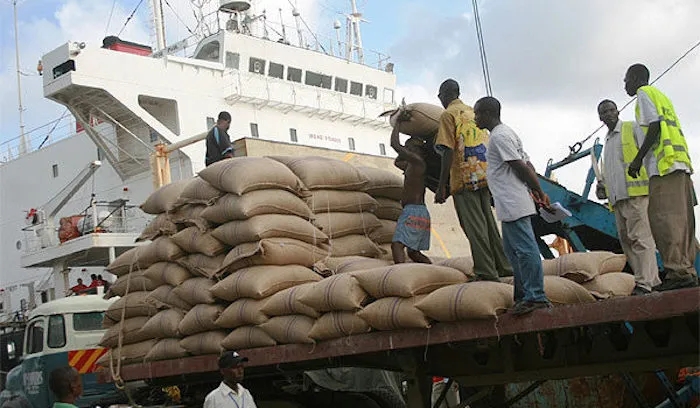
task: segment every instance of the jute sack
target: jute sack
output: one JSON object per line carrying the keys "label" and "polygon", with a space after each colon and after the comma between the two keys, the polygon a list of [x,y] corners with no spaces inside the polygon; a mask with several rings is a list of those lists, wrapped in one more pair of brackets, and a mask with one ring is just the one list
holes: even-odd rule
{"label": "jute sack", "polygon": [[212,331],[209,331],[188,336],[180,340],[180,346],[188,352],[195,355],[220,354],[223,350],[221,346],[222,341],[225,339],[228,333],[225,331],[216,330]]}
{"label": "jute sack", "polygon": [[436,265],[419,263],[405,263],[353,273],[363,289],[375,298],[392,297],[396,296],[403,297],[410,297],[428,293],[445,286],[466,282],[467,278],[463,273],[455,269]]}
{"label": "jute sack", "polygon": [[180,336],[178,329],[179,324],[183,319],[186,313],[179,309],[167,309],[159,312],[148,320],[141,328],[141,334],[147,338],[157,339],[170,338],[175,338]]}
{"label": "jute sack", "polygon": [[619,272],[623,270],[626,263],[626,256],[623,254],[615,254],[611,252],[601,251],[593,251],[589,252],[577,252],[565,254],[552,260],[543,260],[544,275],[549,276],[561,276],[579,283],[588,281],[599,275],[612,272]]}
{"label": "jute sack", "polygon": [[140,253],[146,245],[134,247],[117,256],[115,260],[110,263],[105,269],[109,272],[117,276],[122,276],[134,271],[144,270],[150,266],[145,258],[141,258]]}
{"label": "jute sack", "polygon": [[433,264],[447,267],[455,269],[461,272],[470,279],[475,277],[474,268],[474,262],[472,257],[468,256],[462,256],[464,257],[459,257],[440,259],[433,259]]}
{"label": "jute sack", "polygon": [[146,298],[150,292],[133,292],[121,297],[109,306],[105,313],[109,318],[115,321],[121,321],[122,317],[122,313],[124,313],[123,319],[127,319],[139,316],[153,316],[158,311],[155,307],[146,302]]}
{"label": "jute sack", "polygon": [[149,223],[136,240],[138,242],[152,240],[162,235],[166,235],[167,236],[172,235],[178,232],[178,226],[172,221],[170,213],[163,213],[158,215]]}
{"label": "jute sack", "polygon": [[409,298],[397,297],[388,297],[376,300],[365,307],[364,309],[357,312],[357,316],[363,319],[372,327],[379,330],[389,330],[413,328],[430,328],[431,325],[429,320],[422,311],[415,307],[415,304],[423,299],[428,295],[421,295]]}
{"label": "jute sack", "polygon": [[224,349],[236,351],[238,350],[261,347],[275,346],[278,343],[262,329],[256,326],[243,326],[235,329],[223,340],[221,344]]}
{"label": "jute sack", "polygon": [[260,311],[267,316],[278,316],[300,314],[314,318],[318,318],[320,314],[310,307],[299,301],[299,298],[305,293],[312,288],[314,283],[305,283],[279,291],[266,299]]}
{"label": "jute sack", "polygon": [[233,329],[245,325],[257,325],[266,322],[269,318],[260,310],[265,301],[247,298],[243,298],[235,301],[224,310],[218,318],[215,323],[217,327]]}
{"label": "jute sack", "polygon": [[99,345],[106,348],[115,348],[118,344],[120,332],[122,336],[122,344],[128,344],[137,343],[149,339],[149,337],[142,334],[140,330],[142,327],[149,319],[148,317],[140,316],[136,317],[130,318],[113,326],[107,330],[100,341]]}
{"label": "jute sack", "polygon": [[331,257],[362,256],[365,257],[373,258],[382,254],[382,250],[370,239],[364,235],[354,234],[337,238],[333,238],[328,246]]}
{"label": "jute sack", "polygon": [[120,348],[114,348],[105,354],[96,361],[96,364],[102,366],[109,367],[111,358],[115,367],[120,359],[123,366],[124,365],[143,362],[144,358],[157,342],[156,340],[146,340],[138,343],[124,345]]}
{"label": "jute sack", "polygon": [[298,194],[302,191],[303,187],[299,179],[288,167],[277,161],[261,157],[239,157],[220,161],[209,166],[199,172],[199,176],[219,190],[234,194],[241,195],[251,191],[270,189],[283,189]]}
{"label": "jute sack", "polygon": [[144,359],[145,362],[176,359],[186,357],[188,353],[180,344],[180,338],[166,338],[158,341],[146,355]]}
{"label": "jute sack", "polygon": [[369,181],[363,190],[374,197],[380,197],[393,200],[402,200],[404,179],[399,175],[390,171],[376,168],[362,166],[357,168]]}
{"label": "jute sack", "polygon": [[123,275],[116,280],[110,287],[106,297],[110,298],[114,296],[124,296],[127,292],[127,285],[129,293],[141,291],[150,291],[158,287],[160,283],[145,276],[145,271],[139,271],[137,272],[132,272],[131,274]]}
{"label": "jute sack", "polygon": [[339,274],[324,279],[314,284],[312,287],[299,297],[299,301],[319,312],[340,311],[354,311],[363,307],[369,301],[369,296],[361,286],[355,277],[351,274]]}
{"label": "jute sack", "polygon": [[306,242],[314,245],[328,242],[328,236],[322,232],[307,220],[294,215],[272,214],[267,214],[253,217],[247,220],[239,220],[229,222],[215,229],[212,233],[213,236],[229,245],[234,246],[244,243],[258,241],[268,238],[291,238]]}
{"label": "jute sack", "polygon": [[299,265],[310,267],[315,263],[328,255],[326,250],[302,241],[290,238],[267,238],[257,242],[245,243],[239,245],[233,248],[226,256],[222,265],[222,269],[219,274],[231,273],[243,268],[259,265]]}
{"label": "jute sack", "polygon": [[191,305],[204,304],[211,304],[215,303],[215,299],[210,290],[215,283],[215,282],[209,279],[200,277],[197,277],[189,279],[173,289],[173,293],[180,298]]}
{"label": "jute sack", "polygon": [[367,322],[359,317],[353,312],[330,312],[324,314],[318,319],[317,319],[308,335],[315,340],[326,340],[366,333],[372,330]]}
{"label": "jute sack", "polygon": [[[410,119],[405,121],[398,122],[399,129],[400,133],[415,137],[424,138],[432,137],[438,131],[439,121],[440,117],[445,110],[441,107],[436,105],[425,103],[413,103],[405,106],[405,110],[409,115]],[[390,123],[392,127],[397,126],[397,120],[400,110],[396,109],[382,114],[382,116],[390,114]]]}
{"label": "jute sack", "polygon": [[309,220],[313,215],[311,211],[304,201],[296,195],[286,190],[275,189],[273,190],[262,190],[252,191],[241,196],[232,194],[228,194],[222,197],[213,205],[203,210],[201,216],[211,222],[219,224],[223,224],[230,221],[239,220],[245,220],[255,216],[267,214],[278,214],[295,215]]}
{"label": "jute sack", "polygon": [[270,158],[279,162],[287,166],[302,181],[304,186],[310,190],[326,189],[341,190],[361,190],[368,182],[367,178],[352,165],[342,161],[325,157],[315,156],[271,156]]}
{"label": "jute sack", "polygon": [[201,231],[198,227],[194,226],[187,228],[172,236],[172,240],[181,248],[188,253],[199,253],[211,257],[227,252],[230,248],[230,247],[213,236],[213,233]]}
{"label": "jute sack", "polygon": [[107,329],[114,326],[118,321],[113,320],[110,318],[105,314],[104,316],[103,314],[102,327],[102,328]]}
{"label": "jute sack", "polygon": [[215,227],[217,225],[201,217],[201,215],[208,206],[201,204],[187,204],[170,213],[171,219],[178,229],[178,231],[190,226],[195,226],[203,231],[207,231]]}
{"label": "jute sack", "polygon": [[208,278],[214,277],[221,269],[227,254],[223,253],[213,257],[202,254],[191,254],[178,259],[177,264],[186,269],[192,275]]}
{"label": "jute sack", "polygon": [[544,276],[544,287],[547,298],[554,304],[573,304],[595,302],[595,299],[587,289],[575,282],[566,278],[554,276]]}
{"label": "jute sack", "polygon": [[328,213],[317,214],[313,223],[332,239],[354,234],[369,234],[381,227],[381,223],[373,213],[353,213],[332,212]]}
{"label": "jute sack", "polygon": [[144,276],[152,281],[173,286],[179,285],[193,276],[189,271],[176,263],[163,262],[159,262],[152,265],[144,272]]}
{"label": "jute sack", "polygon": [[361,256],[346,256],[342,257],[329,257],[317,263],[314,267],[316,269],[317,267],[322,270],[328,270],[329,274],[335,274],[352,272],[372,269],[392,265],[391,261],[365,257]]}
{"label": "jute sack", "polygon": [[189,336],[194,334],[217,329],[216,321],[224,310],[223,306],[219,305],[197,304],[186,314],[178,326],[178,332],[183,336]]}
{"label": "jute sack", "polygon": [[276,316],[259,326],[262,329],[279,344],[306,343],[314,343],[314,341],[309,335],[315,321],[314,319],[304,315],[291,315],[287,316]]}
{"label": "jute sack", "polygon": [[634,276],[630,274],[622,272],[612,272],[597,276],[593,279],[582,284],[581,285],[597,298],[605,298],[619,296],[630,296],[632,293],[636,284]]}
{"label": "jute sack", "polygon": [[313,190],[305,199],[308,206],[314,213],[341,212],[357,213],[366,212],[374,212],[378,206],[377,201],[368,194],[360,191],[326,190]]}
{"label": "jute sack", "polygon": [[158,262],[168,262],[173,261],[185,255],[185,253],[170,237],[162,236],[152,242],[141,247],[137,255],[139,265],[146,266],[140,269],[144,269]]}
{"label": "jute sack", "polygon": [[141,210],[149,214],[158,214],[168,212],[176,208],[176,204],[182,192],[187,186],[191,179],[176,181],[159,188],[148,197],[144,203],[140,205]]}
{"label": "jute sack", "polygon": [[441,322],[445,322],[476,319],[484,319],[493,317],[513,306],[513,286],[504,283],[487,281],[472,282],[447,286],[434,291],[423,299],[414,305],[428,317]]}
{"label": "jute sack", "polygon": [[399,218],[403,210],[403,208],[400,202],[395,200],[381,197],[375,197],[378,204],[376,211],[374,212],[376,216],[380,219],[397,221]]}
{"label": "jute sack", "polygon": [[160,286],[148,294],[145,300],[147,303],[158,309],[178,309],[186,311],[191,309],[192,305],[186,302],[178,296],[174,291],[175,287],[166,284]]}
{"label": "jute sack", "polygon": [[211,292],[216,298],[228,301],[235,301],[241,298],[263,299],[280,291],[301,284],[320,281],[321,277],[305,266],[295,265],[276,266],[270,265],[262,265],[242,269],[228,276],[211,287]]}
{"label": "jute sack", "polygon": [[386,220],[380,220],[381,224],[381,227],[372,232],[369,237],[375,242],[379,244],[389,244],[393,241],[393,237],[396,229],[397,223],[396,221]]}
{"label": "jute sack", "polygon": [[220,197],[225,194],[201,178],[195,176],[194,178],[190,179],[177,200],[176,205],[199,204],[211,205]]}

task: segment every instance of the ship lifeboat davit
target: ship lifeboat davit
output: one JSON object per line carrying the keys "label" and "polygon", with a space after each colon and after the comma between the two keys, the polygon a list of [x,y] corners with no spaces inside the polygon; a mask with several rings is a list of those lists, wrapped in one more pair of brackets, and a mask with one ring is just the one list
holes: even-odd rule
{"label": "ship lifeboat davit", "polygon": [[252,6],[250,1],[239,0],[235,1],[229,0],[221,0],[220,3],[219,11],[226,13],[243,12],[247,10]]}

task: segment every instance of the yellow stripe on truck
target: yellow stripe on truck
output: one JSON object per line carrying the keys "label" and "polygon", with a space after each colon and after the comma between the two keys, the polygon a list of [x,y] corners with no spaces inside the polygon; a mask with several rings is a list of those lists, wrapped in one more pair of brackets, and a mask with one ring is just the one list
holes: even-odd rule
{"label": "yellow stripe on truck", "polygon": [[75,367],[76,365],[80,360],[84,354],[85,354],[86,350],[81,350],[77,352],[73,355],[73,356],[69,361],[69,365]]}

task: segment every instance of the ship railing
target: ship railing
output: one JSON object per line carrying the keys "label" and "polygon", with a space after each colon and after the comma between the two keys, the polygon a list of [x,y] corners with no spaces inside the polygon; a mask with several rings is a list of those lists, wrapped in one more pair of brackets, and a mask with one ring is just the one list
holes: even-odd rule
{"label": "ship railing", "polygon": [[71,115],[63,115],[61,117],[24,132],[24,136],[18,135],[10,139],[0,143],[0,164],[9,162],[25,155],[46,147],[61,140],[68,138],[76,134],[76,122]]}

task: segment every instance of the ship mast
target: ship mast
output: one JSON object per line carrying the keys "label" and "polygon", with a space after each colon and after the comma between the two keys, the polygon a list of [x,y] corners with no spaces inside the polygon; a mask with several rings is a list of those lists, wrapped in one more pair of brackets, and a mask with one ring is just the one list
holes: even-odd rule
{"label": "ship mast", "polygon": [[24,110],[22,101],[21,80],[20,62],[17,17],[17,6],[18,0],[13,0],[14,26],[15,45],[16,73],[17,80],[18,102],[19,121],[20,133],[20,139],[19,154],[21,155],[27,153],[27,142],[25,137],[23,115]]}
{"label": "ship mast", "polygon": [[153,20],[156,38],[156,51],[162,50],[166,48],[165,33],[164,20],[163,13],[162,0],[151,0],[151,6],[153,14]]}

